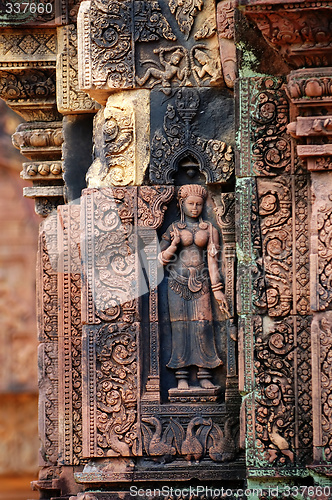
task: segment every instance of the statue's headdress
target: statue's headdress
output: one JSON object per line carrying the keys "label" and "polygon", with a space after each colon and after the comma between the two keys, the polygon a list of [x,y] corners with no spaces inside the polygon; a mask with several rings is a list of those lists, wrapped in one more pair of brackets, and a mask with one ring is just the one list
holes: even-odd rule
{"label": "statue's headdress", "polygon": [[[184,213],[183,208],[182,206],[185,199],[190,196],[198,196],[202,198],[205,203],[207,196],[207,191],[203,186],[196,184],[188,184],[186,185],[181,186],[178,192],[178,199],[181,217],[181,222],[183,225],[184,221]],[[202,221],[200,217],[200,222]]]}

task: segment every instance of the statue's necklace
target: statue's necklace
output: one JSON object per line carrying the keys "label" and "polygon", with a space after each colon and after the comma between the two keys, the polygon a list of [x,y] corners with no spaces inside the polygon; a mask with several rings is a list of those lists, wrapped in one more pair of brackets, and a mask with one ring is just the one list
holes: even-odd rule
{"label": "statue's necklace", "polygon": [[184,222],[179,222],[177,225],[179,229],[183,229],[188,228],[194,234],[196,234],[197,233],[199,229],[204,230],[208,229],[208,223],[202,221],[198,223],[197,222],[188,224]]}

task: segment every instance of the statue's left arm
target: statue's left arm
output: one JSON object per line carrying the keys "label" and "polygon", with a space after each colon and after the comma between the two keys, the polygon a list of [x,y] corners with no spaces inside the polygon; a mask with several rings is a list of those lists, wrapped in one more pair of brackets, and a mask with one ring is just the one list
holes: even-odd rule
{"label": "statue's left arm", "polygon": [[210,228],[210,234],[208,246],[207,250],[208,252],[207,261],[208,259],[208,267],[210,276],[211,286],[213,293],[221,311],[224,315],[224,320],[230,317],[228,306],[225,295],[222,291],[223,286],[220,275],[219,268],[219,258],[220,252],[219,239],[219,235],[217,229],[211,225]]}

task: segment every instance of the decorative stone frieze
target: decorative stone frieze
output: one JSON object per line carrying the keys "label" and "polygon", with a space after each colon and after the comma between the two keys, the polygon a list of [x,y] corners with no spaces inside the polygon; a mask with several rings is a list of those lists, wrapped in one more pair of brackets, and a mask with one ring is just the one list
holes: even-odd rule
{"label": "decorative stone frieze", "polygon": [[330,25],[332,18],[332,6],[331,2],[318,3],[313,1],[304,1],[296,3],[289,1],[253,0],[249,2],[243,0],[239,3],[245,6],[245,13],[247,17],[255,22],[268,44],[278,51],[294,68],[311,67],[320,67],[331,66],[332,60],[331,34]]}
{"label": "decorative stone frieze", "polygon": [[[189,85],[200,86],[220,86],[222,82],[221,66],[218,54],[218,42],[215,27],[216,23],[213,3],[209,0],[202,2],[187,2],[184,8],[180,3],[172,2],[166,7],[163,2],[156,1],[151,4],[143,1],[129,0],[125,2],[115,2],[110,10],[103,2],[86,1],[81,4],[78,20],[79,46],[79,85],[100,103],[104,104],[109,94],[115,89],[160,87],[167,96],[173,87]],[[169,15],[169,11],[174,16],[175,24]]]}

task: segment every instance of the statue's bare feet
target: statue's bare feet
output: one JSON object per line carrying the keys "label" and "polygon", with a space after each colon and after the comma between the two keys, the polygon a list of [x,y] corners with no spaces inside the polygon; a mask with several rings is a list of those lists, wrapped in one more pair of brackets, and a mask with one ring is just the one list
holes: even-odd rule
{"label": "statue's bare feet", "polygon": [[206,378],[202,378],[204,379],[200,379],[200,386],[205,389],[210,389],[215,388],[214,384],[208,379]]}
{"label": "statue's bare feet", "polygon": [[187,380],[185,379],[179,379],[178,382],[178,387],[176,387],[180,390],[184,390],[189,389],[189,385]]}

